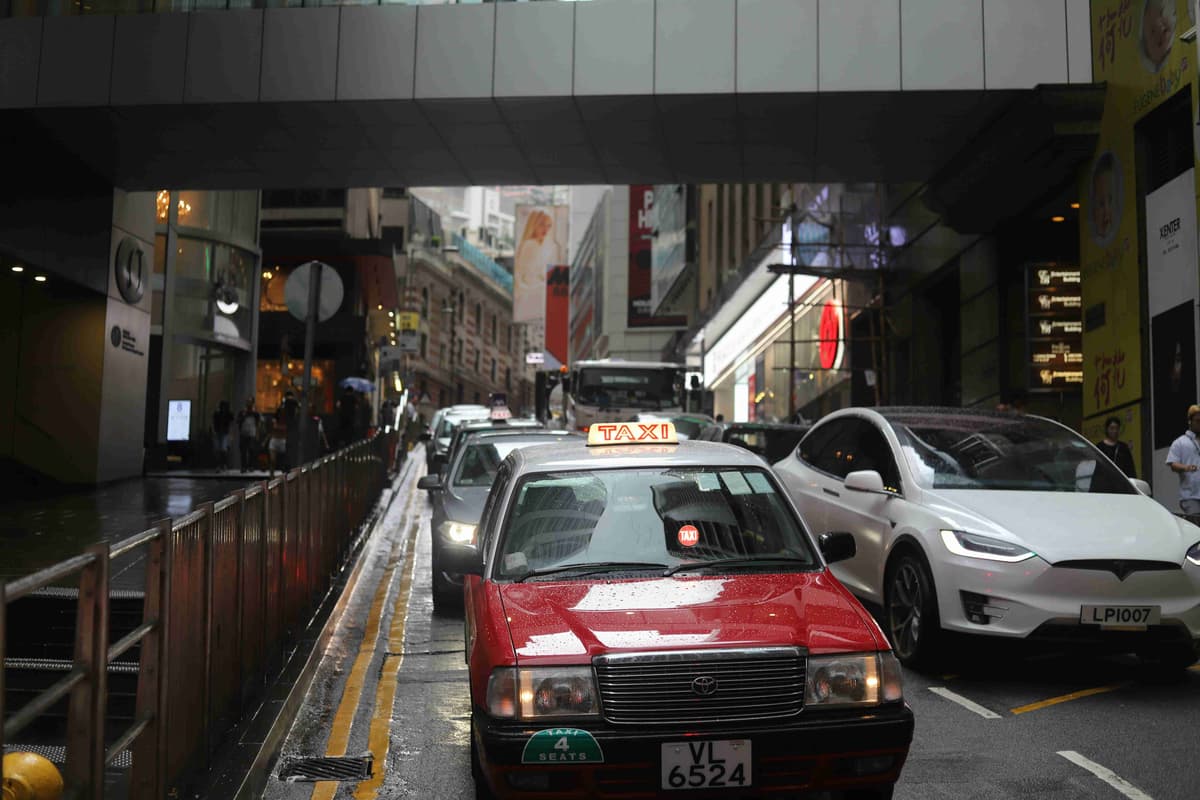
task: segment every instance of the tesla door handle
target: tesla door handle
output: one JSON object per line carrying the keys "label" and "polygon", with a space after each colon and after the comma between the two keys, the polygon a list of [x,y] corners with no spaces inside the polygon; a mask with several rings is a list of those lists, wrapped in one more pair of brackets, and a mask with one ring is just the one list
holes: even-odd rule
{"label": "tesla door handle", "polygon": [[823,492],[834,497],[840,497],[840,493],[831,489],[823,487]]}

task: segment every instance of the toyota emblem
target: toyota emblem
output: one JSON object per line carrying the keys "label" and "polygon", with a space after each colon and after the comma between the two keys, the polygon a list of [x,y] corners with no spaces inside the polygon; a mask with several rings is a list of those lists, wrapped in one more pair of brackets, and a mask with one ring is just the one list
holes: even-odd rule
{"label": "toyota emblem", "polygon": [[700,696],[711,696],[718,690],[718,682],[715,677],[707,676],[699,676],[694,679],[691,685],[693,693]]}

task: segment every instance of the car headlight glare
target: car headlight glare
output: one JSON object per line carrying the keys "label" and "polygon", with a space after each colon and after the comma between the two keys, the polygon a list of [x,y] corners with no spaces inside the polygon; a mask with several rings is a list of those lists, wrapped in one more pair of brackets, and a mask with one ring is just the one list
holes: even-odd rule
{"label": "car headlight glare", "polygon": [[487,701],[490,714],[495,717],[529,719],[559,717],[598,716],[599,704],[591,667],[577,667],[525,668],[499,668],[494,670],[489,680]]}
{"label": "car headlight glare", "polygon": [[941,539],[948,550],[956,555],[1010,563],[1015,563],[1034,557],[1035,553],[1024,546],[999,539],[961,531],[941,530]]}
{"label": "car headlight glare", "polygon": [[444,539],[456,544],[469,544],[473,543],[477,526],[455,521],[445,521],[439,527],[441,533]]}
{"label": "car headlight glare", "polygon": [[1198,542],[1190,547],[1186,555],[1187,560],[1195,565],[1200,566],[1200,542]]}
{"label": "car headlight glare", "polygon": [[805,706],[826,708],[856,706],[867,706],[900,701],[903,697],[901,675],[899,663],[891,652],[829,656],[813,656],[808,659]]}

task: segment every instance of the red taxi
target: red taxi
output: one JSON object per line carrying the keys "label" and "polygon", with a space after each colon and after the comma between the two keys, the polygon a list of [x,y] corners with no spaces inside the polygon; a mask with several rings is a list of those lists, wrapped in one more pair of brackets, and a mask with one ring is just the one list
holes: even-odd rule
{"label": "red taxi", "polygon": [[478,796],[507,798],[650,797],[681,794],[696,798],[792,797],[814,791],[857,798],[889,798],[908,754],[914,717],[903,699],[899,666],[876,622],[827,569],[827,563],[854,555],[850,534],[827,534],[814,541],[769,469],[754,454],[730,445],[678,440],[671,423],[593,424],[587,441],[514,451],[500,467],[480,520],[476,544],[450,546],[444,556],[465,576],[466,652],[470,675],[472,764]]}

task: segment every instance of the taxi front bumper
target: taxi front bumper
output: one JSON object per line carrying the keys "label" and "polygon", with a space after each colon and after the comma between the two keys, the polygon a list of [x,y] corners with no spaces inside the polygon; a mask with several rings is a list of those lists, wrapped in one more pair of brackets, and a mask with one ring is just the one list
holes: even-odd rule
{"label": "taxi front bumper", "polygon": [[496,720],[476,708],[473,712],[475,742],[482,768],[499,798],[658,797],[662,790],[661,745],[684,741],[751,740],[752,786],[745,788],[683,790],[682,794],[694,800],[713,798],[764,798],[791,797],[800,792],[891,786],[899,777],[913,736],[913,714],[905,703],[865,710],[803,713],[795,720],[694,728],[672,727],[662,730],[631,729],[603,723],[570,723],[591,733],[602,750],[604,761],[597,764],[522,764],[525,746],[536,731],[554,726],[550,723],[520,724]]}

